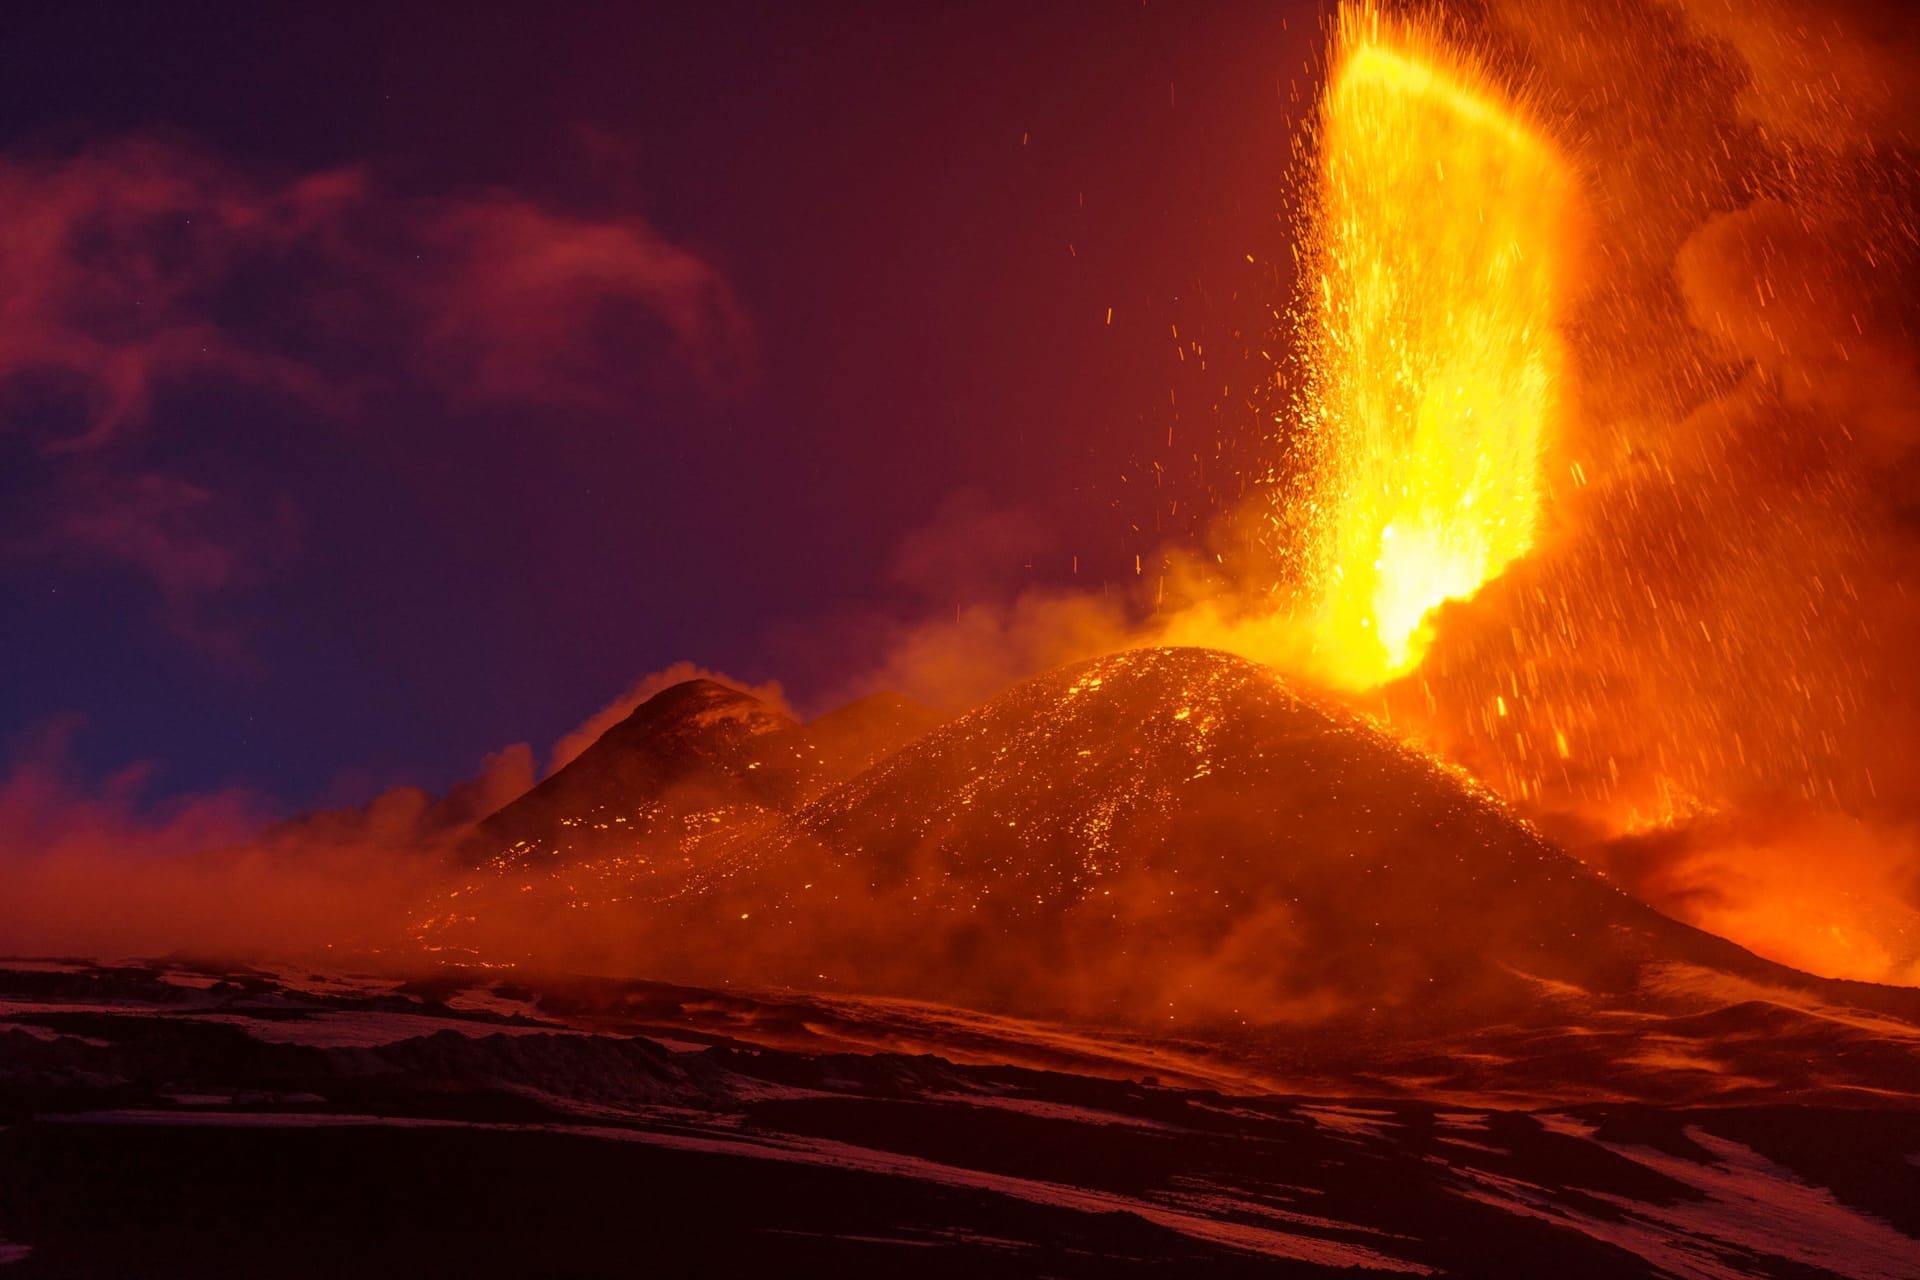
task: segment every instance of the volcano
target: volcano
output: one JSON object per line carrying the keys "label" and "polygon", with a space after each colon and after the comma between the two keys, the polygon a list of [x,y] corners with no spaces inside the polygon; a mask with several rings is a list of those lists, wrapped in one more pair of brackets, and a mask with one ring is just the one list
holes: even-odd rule
{"label": "volcano", "polygon": [[787,813],[926,732],[945,718],[937,711],[894,693],[875,694],[805,724],[758,697],[712,680],[697,679],[675,685],[650,698],[549,778],[481,823],[466,844],[471,860],[507,866],[537,860],[568,860],[617,853],[674,829],[682,833],[727,823],[736,825]]}
{"label": "volcano", "polygon": [[1488,1010],[1560,983],[1608,993],[1631,990],[1650,961],[1750,968],[1746,953],[1649,910],[1550,844],[1484,791],[1363,721],[1297,691],[1269,668],[1222,652],[1155,648],[1121,653],[1030,680],[810,804],[727,877],[740,880],[716,896],[771,931],[833,922],[834,944],[915,986],[949,985],[956,970],[984,998],[1035,1002],[1035,973],[1063,975],[1065,986],[1040,986],[1067,1009],[1116,1013],[1144,1007],[1180,1018],[1271,1013],[1357,1004],[1425,1017],[1446,1009]]}
{"label": "volcano", "polygon": [[[476,938],[539,939],[542,951],[513,958],[542,967],[619,966],[688,981],[773,984],[953,1003],[1001,1013],[1230,1037],[1304,1025],[1422,1045],[1505,1026],[1586,1026],[1598,1018],[1683,1018],[1716,1013],[1742,1000],[1776,1010],[1868,1009],[1920,1022],[1920,1000],[1903,990],[1813,979],[1654,911],[1548,841],[1480,786],[1261,665],[1211,649],[1159,648],[1123,652],[1037,677],[896,750],[802,804],[793,800],[828,775],[797,743],[815,740],[734,692],[696,684],[667,691],[601,740],[576,766],[606,797],[624,777],[642,780],[628,812],[724,784],[733,809],[681,809],[681,828],[608,823],[596,855],[568,859],[563,828],[522,836],[522,847],[552,851],[544,873],[500,866],[485,908],[463,909]],[[487,825],[505,835],[534,820],[571,779],[564,774]],[[880,703],[838,714],[848,725],[874,717]],[[659,761],[680,761],[664,789]]]}

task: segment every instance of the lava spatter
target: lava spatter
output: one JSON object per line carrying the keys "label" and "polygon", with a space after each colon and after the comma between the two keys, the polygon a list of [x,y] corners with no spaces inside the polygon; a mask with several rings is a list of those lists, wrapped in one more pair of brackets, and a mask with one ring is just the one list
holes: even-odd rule
{"label": "lava spatter", "polygon": [[1319,460],[1309,523],[1319,665],[1340,683],[1363,688],[1414,666],[1427,648],[1426,615],[1444,600],[1466,598],[1533,546],[1541,512],[1540,456],[1557,417],[1564,360],[1560,337],[1573,185],[1559,150],[1490,75],[1430,31],[1354,5],[1340,14],[1334,63],[1319,113],[1314,208],[1307,230],[1310,295],[1302,317],[1308,378],[1302,419]]}

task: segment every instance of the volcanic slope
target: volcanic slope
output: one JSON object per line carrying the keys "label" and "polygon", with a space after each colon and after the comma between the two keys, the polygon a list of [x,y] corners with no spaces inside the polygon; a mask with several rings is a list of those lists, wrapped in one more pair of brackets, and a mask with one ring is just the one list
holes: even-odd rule
{"label": "volcanic slope", "polygon": [[1381,1017],[1402,1028],[1521,1019],[1576,997],[1684,1015],[1729,1003],[1685,995],[1677,973],[1799,989],[1910,1015],[1920,993],[1819,982],[1654,912],[1552,845],[1471,782],[1353,717],[1304,698],[1270,669],[1227,654],[1199,649],[1146,649],[1114,655],[1032,679],[921,739],[804,808],[773,837],[744,843],[696,876],[699,891],[657,922],[678,952],[741,979],[814,982],[1046,1016],[1087,1015],[1137,1022],[1238,1023]]}
{"label": "volcanic slope", "polygon": [[804,724],[757,697],[710,680],[696,678],[661,691],[607,731],[576,759],[480,824],[468,846],[477,859],[511,864],[544,858],[567,860],[615,853],[664,833],[678,836],[761,817],[788,813],[935,727],[945,717],[898,694],[878,693]]}
{"label": "volcanic slope", "polygon": [[657,901],[684,892],[688,879],[723,851],[774,830],[786,815],[941,723],[942,714],[894,693],[875,694],[804,724],[757,697],[709,680],[693,680],[663,690],[604,733],[579,757],[478,825],[462,843],[468,876],[419,906],[412,923],[415,940],[432,951],[462,953],[492,960],[535,960],[592,965],[610,963],[619,928],[603,917],[586,930],[583,949],[565,949],[597,909]]}

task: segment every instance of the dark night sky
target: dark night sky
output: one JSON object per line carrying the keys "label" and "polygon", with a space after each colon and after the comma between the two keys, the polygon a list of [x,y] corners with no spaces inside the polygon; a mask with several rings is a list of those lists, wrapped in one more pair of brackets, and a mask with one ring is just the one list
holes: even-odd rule
{"label": "dark night sky", "polygon": [[[1207,507],[1192,456],[1257,423],[1246,401],[1289,289],[1284,211],[1296,108],[1288,98],[1321,44],[1311,0],[1185,5],[1108,2],[1037,5],[58,5],[11,12],[0,64],[0,662],[0,729],[17,736],[76,715],[75,767],[95,774],[150,759],[163,794],[238,784],[292,806],[353,801],[397,780],[443,787],[507,741],[551,742],[640,674],[686,658],[754,680],[780,678],[806,710],[855,672],[860,616],[950,608],[959,595],[1050,582],[1131,572],[1133,555]],[[899,582],[895,550],[962,495],[977,509],[1024,512],[1031,545],[988,540],[954,581]],[[1208,346],[1209,371],[1178,358],[1171,329]]]}

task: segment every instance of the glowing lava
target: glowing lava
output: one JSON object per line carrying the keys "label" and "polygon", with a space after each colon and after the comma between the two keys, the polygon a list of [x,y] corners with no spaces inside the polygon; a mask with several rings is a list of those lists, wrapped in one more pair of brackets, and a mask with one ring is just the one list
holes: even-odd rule
{"label": "glowing lava", "polygon": [[1377,13],[1349,7],[1342,12],[1335,63],[1319,119],[1318,205],[1310,231],[1318,277],[1308,348],[1307,419],[1324,462],[1317,486],[1317,644],[1334,679],[1366,687],[1413,667],[1426,650],[1425,616],[1443,600],[1467,597],[1532,547],[1540,517],[1539,455],[1555,414],[1563,357],[1556,333],[1571,182],[1561,158],[1488,75],[1420,29],[1384,24]]}

